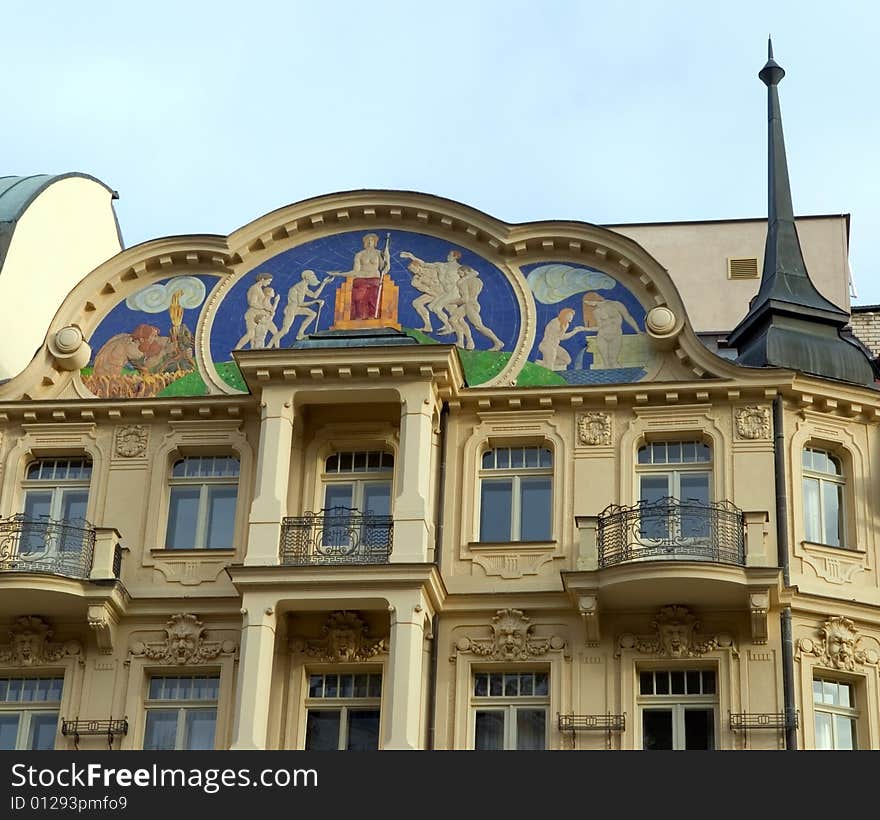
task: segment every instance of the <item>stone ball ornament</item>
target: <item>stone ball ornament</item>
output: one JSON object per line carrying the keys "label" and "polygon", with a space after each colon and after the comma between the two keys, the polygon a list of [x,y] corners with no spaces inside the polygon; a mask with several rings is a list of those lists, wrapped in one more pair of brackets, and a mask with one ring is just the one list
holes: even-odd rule
{"label": "stone ball ornament", "polygon": [[654,344],[662,349],[672,347],[683,326],[683,321],[669,307],[661,305],[653,307],[646,313],[645,326],[647,334]]}
{"label": "stone ball ornament", "polygon": [[91,348],[85,341],[81,329],[74,325],[67,325],[56,332],[49,340],[48,347],[58,367],[63,370],[72,371],[78,370],[88,364],[91,357]]}

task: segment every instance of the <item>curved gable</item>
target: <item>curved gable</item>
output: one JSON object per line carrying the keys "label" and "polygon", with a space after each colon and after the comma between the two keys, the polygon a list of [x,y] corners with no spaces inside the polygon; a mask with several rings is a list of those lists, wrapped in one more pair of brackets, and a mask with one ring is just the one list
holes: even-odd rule
{"label": "curved gable", "polygon": [[[248,391],[236,361],[237,351],[409,344],[456,346],[468,386],[586,387],[728,374],[738,369],[704,349],[691,331],[681,300],[666,271],[638,243],[608,229],[585,223],[556,221],[511,225],[450,200],[410,192],[358,191],[324,196],[281,208],[223,237],[176,237],[148,242],[115,256],[90,274],[70,295],[52,323],[42,357],[2,391],[9,396],[57,397],[63,394],[112,399],[241,393]],[[59,368],[70,376],[57,378]]]}

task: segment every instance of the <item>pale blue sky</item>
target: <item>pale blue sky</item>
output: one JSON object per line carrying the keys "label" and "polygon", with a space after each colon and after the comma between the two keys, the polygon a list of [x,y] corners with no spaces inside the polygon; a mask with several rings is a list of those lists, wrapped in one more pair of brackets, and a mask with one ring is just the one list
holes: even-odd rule
{"label": "pale blue sky", "polygon": [[0,132],[0,175],[81,171],[95,175],[120,192],[117,211],[127,245],[174,233],[226,233],[277,207],[322,193],[367,187],[418,190],[458,200],[510,222],[544,219],[576,219],[598,223],[754,217],[766,216],[766,92],[756,75],[766,59],[766,34],[773,33],[776,58],[788,73],[780,89],[796,213],[852,213],[851,264],[860,304],[880,303],[880,173],[875,157],[879,125],[877,81],[880,74],[880,12],[873,2],[599,2],[494,0],[462,2],[308,2],[151,0],[150,4],[4,0],[3,13],[4,126]]}

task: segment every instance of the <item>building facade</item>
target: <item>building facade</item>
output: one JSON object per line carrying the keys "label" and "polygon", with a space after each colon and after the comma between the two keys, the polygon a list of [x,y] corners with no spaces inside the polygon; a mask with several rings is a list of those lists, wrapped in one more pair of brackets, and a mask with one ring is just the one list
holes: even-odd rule
{"label": "building facade", "polygon": [[[819,293],[805,270],[779,169],[777,66],[771,59],[762,74],[771,94],[771,187],[763,272],[747,293],[729,276],[743,309],[721,328],[699,319],[698,276],[682,261],[683,300],[674,260],[662,263],[626,231],[570,221],[509,225],[455,202],[415,193],[364,191],[324,196],[275,211],[224,237],[188,236],[154,240],[111,257],[70,291],[31,364],[0,387],[0,616],[8,634],[0,647],[0,744],[3,748],[228,749],[880,749],[880,625],[875,460],[880,449],[880,398],[868,357],[841,332],[850,314],[827,300],[849,292],[844,242],[831,247],[802,238],[807,259],[829,256],[838,272]],[[741,234],[736,258],[762,257]],[[695,244],[716,228],[689,226]]]}

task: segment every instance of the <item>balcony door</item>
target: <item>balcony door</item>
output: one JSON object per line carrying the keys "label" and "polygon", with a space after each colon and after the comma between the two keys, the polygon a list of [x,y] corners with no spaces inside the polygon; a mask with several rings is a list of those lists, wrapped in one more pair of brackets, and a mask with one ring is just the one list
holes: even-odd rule
{"label": "balcony door", "polygon": [[83,549],[86,531],[89,526],[86,519],[91,471],[91,462],[87,459],[39,459],[30,464],[26,474],[20,546],[19,550],[21,561],[31,561],[36,565],[46,564],[45,569],[59,562],[63,564],[78,561]]}
{"label": "balcony door", "polygon": [[638,455],[640,523],[639,533],[641,540],[649,542],[688,543],[709,538],[711,534],[709,507],[711,500],[711,449],[701,442],[689,441],[647,443],[640,449]]}
{"label": "balcony door", "polygon": [[335,453],[326,460],[324,478],[324,528],[320,543],[323,550],[363,551],[368,554],[376,550],[386,550],[389,545],[393,467],[393,455],[380,451],[349,451]]}

